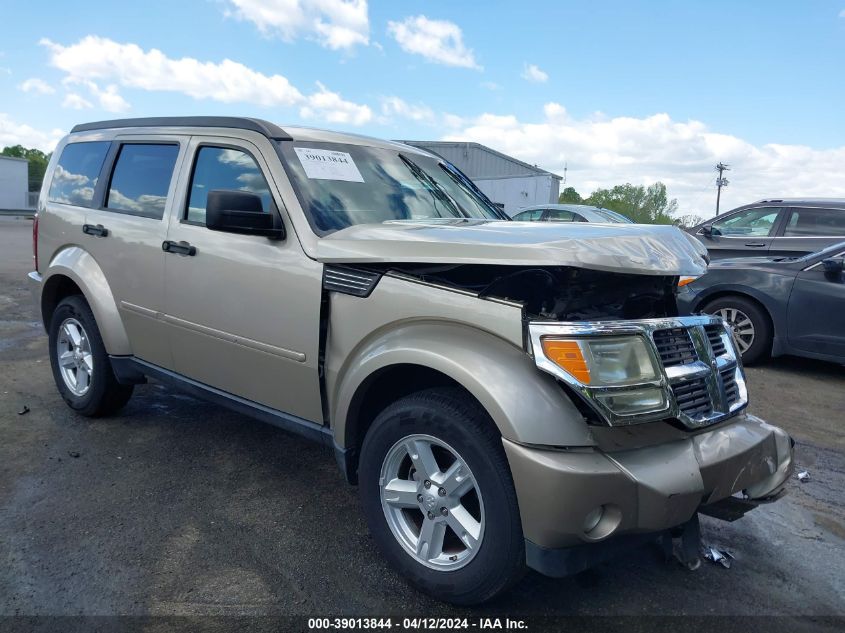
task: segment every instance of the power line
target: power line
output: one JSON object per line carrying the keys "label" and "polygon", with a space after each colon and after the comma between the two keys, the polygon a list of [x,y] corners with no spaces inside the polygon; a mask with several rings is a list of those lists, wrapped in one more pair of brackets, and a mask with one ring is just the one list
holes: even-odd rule
{"label": "power line", "polygon": [[720,162],[715,166],[715,170],[719,172],[719,176],[716,180],[717,187],[716,216],[719,216],[720,204],[721,187],[726,187],[729,183],[728,179],[723,177],[723,172],[731,170],[730,169],[729,165]]}

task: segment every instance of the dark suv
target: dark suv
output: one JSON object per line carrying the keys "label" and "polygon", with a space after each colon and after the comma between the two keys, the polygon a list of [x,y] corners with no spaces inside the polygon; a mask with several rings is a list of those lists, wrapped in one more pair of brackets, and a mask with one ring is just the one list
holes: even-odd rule
{"label": "dark suv", "polygon": [[821,250],[829,246],[845,240],[845,199],[767,199],[740,207],[689,229],[708,249],[712,259],[742,256],[800,256]]}

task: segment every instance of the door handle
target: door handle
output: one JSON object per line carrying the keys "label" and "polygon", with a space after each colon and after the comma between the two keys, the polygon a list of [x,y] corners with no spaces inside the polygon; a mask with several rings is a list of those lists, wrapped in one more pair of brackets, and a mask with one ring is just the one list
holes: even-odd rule
{"label": "door handle", "polygon": [[162,243],[162,250],[165,252],[188,256],[195,256],[197,252],[197,248],[184,241],[178,242],[167,240]]}
{"label": "door handle", "polygon": [[88,224],[84,224],[82,228],[83,233],[94,236],[99,237],[104,237],[108,236],[109,232],[102,224],[92,225]]}
{"label": "door handle", "polygon": [[760,247],[765,247],[767,244],[764,242],[748,242],[744,244],[746,245],[744,246],[757,248]]}

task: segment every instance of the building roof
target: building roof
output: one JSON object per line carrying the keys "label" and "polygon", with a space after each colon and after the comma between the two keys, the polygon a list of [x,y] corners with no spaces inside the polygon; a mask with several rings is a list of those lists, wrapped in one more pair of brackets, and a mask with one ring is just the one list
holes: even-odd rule
{"label": "building roof", "polygon": [[21,162],[28,163],[28,160],[23,158],[0,155],[0,159],[3,159],[13,161],[17,161]]}
{"label": "building roof", "polygon": [[471,178],[476,179],[489,179],[546,175],[561,181],[561,177],[548,171],[522,161],[481,144],[473,142],[439,141],[425,141],[403,140],[398,142],[432,152],[449,161]]}

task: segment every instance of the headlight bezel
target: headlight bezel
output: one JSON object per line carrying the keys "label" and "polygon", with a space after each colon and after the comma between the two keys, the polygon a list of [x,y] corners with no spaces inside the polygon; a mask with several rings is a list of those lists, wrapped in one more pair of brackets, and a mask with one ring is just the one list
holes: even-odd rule
{"label": "headlight bezel", "polygon": [[[722,319],[709,315],[633,320],[583,322],[557,322],[535,321],[528,323],[529,352],[538,368],[552,375],[572,390],[594,411],[601,422],[608,426],[623,426],[673,418],[680,420],[687,428],[701,428],[733,415],[748,404],[744,370],[735,346]],[[543,339],[571,340],[637,336],[641,338],[658,373],[655,379],[621,385],[590,385],[579,381],[545,354],[542,343]],[[665,367],[660,358],[653,337],[655,331],[680,327],[689,330],[699,359],[690,365]],[[682,380],[699,377],[709,380],[714,407],[710,414],[694,417],[684,415],[676,401],[672,386]],[[660,405],[632,413],[622,413],[607,405],[608,397],[614,394],[626,394],[643,389],[656,389],[663,395]],[[715,391],[718,387],[719,372],[735,367],[737,385],[741,395],[739,403],[728,406]],[[724,354],[717,356],[712,353],[703,328],[718,323],[723,329]]]}

